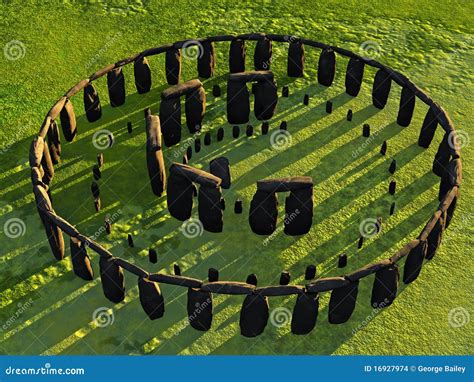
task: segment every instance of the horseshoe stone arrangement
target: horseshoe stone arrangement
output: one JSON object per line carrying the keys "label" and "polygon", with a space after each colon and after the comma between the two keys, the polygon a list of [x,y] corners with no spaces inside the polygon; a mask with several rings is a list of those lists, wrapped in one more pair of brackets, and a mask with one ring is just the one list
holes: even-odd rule
{"label": "horseshoe stone arrangement", "polygon": [[[308,334],[316,324],[320,292],[331,292],[328,313],[329,322],[335,324],[345,323],[354,311],[360,280],[375,273],[371,301],[373,307],[387,307],[396,298],[399,279],[399,263],[404,257],[403,282],[409,284],[418,277],[425,259],[432,259],[441,243],[443,232],[449,226],[455,209],[462,177],[461,154],[456,145],[456,132],[448,115],[441,106],[402,74],[374,60],[359,56],[345,49],[306,39],[283,35],[246,34],[235,36],[229,35],[182,41],[149,49],[103,68],[71,88],[55,103],[46,116],[39,132],[31,144],[29,159],[33,189],[38,211],[53,255],[62,261],[65,254],[64,232],[70,239],[71,257],[74,273],[86,281],[94,279],[88,251],[92,250],[99,255],[100,276],[105,297],[114,303],[120,303],[125,297],[124,270],[137,275],[140,303],[151,320],[164,316],[165,302],[158,283],[172,284],[188,288],[187,312],[191,326],[198,330],[210,330],[212,322],[212,294],[244,295],[240,316],[241,335],[252,337],[262,333],[269,319],[269,297],[296,295],[290,330],[296,334]],[[372,101],[375,108],[384,109],[393,84],[402,87],[397,123],[402,126],[410,125],[416,98],[427,105],[428,109],[419,134],[418,145],[428,149],[439,124],[444,134],[433,162],[433,172],[440,177],[439,206],[416,239],[408,243],[390,258],[364,267],[344,276],[315,279],[315,266],[308,266],[305,277],[307,285],[288,285],[290,278],[283,275],[279,286],[257,287],[256,275],[250,275],[245,282],[220,281],[217,270],[210,269],[208,281],[182,276],[177,266],[174,275],[149,272],[123,259],[116,257],[98,243],[84,235],[55,212],[51,199],[50,187],[54,176],[54,165],[59,162],[62,150],[58,125],[58,118],[65,140],[70,143],[78,133],[74,109],[70,99],[82,90],[87,120],[92,122],[101,118],[101,103],[93,83],[106,75],[111,107],[117,107],[125,103],[125,82],[122,67],[133,63],[136,89],[139,94],[150,92],[152,81],[148,57],[164,53],[166,79],[170,87],[162,93],[159,117],[146,111],[146,159],[151,188],[158,197],[166,190],[169,213],[178,220],[190,219],[196,183],[200,186],[198,196],[199,218],[207,231],[220,233],[223,229],[222,198],[221,187],[231,187],[228,161],[222,157],[212,164],[210,173],[182,164],[172,163],[167,174],[162,150],[162,138],[167,148],[181,141],[181,96],[185,98],[186,123],[190,134],[200,131],[206,105],[206,94],[199,79],[180,83],[181,69],[181,48],[197,44],[201,50],[197,66],[199,78],[210,78],[215,72],[215,43],[230,42],[227,90],[227,116],[229,124],[243,124],[249,122],[250,104],[247,83],[253,83],[255,117],[268,129],[267,121],[273,116],[278,99],[273,73],[269,70],[273,43],[289,44],[287,76],[302,77],[304,72],[304,49],[320,49],[317,79],[320,85],[332,86],[336,69],[336,54],[349,58],[345,78],[346,93],[354,97],[358,96],[366,64],[377,69],[373,82]],[[276,192],[289,192],[285,209],[287,216],[297,209],[300,213],[293,219],[284,219],[285,234],[302,235],[310,231],[313,212],[313,183],[310,177],[294,177],[285,179],[262,180],[257,183],[257,190],[251,202],[249,221],[252,232],[263,235],[270,235],[276,228]],[[246,44],[248,40],[256,41],[253,71],[245,71]],[[101,208],[97,183],[92,189],[96,202],[96,209]],[[100,176],[100,168],[95,168],[93,176]],[[223,130],[219,130],[218,141],[223,139]],[[195,152],[199,151],[200,141],[196,140]],[[205,144],[210,143],[210,136],[206,136]],[[193,153],[188,149],[187,161]],[[395,192],[395,183],[390,190]]]}

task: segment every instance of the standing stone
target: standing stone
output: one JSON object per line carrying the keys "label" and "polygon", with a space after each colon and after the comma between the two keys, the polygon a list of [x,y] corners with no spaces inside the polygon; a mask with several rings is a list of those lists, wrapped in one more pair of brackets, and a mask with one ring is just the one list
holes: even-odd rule
{"label": "standing stone", "polygon": [[245,60],[246,56],[245,41],[240,39],[235,39],[231,41],[229,53],[229,69],[230,73],[236,73],[245,71]]}
{"label": "standing stone", "polygon": [[101,105],[98,93],[93,83],[89,83],[83,90],[83,94],[84,108],[87,120],[92,123],[100,119],[102,115]]}
{"label": "standing stone", "polygon": [[390,210],[390,216],[391,216],[393,215],[395,210],[396,204],[394,201],[391,205]]}
{"label": "standing stone", "polygon": [[258,281],[257,278],[256,274],[252,273],[253,274],[248,275],[246,281],[246,283],[252,285],[257,286]]}
{"label": "standing stone", "polygon": [[103,291],[106,298],[115,303],[118,303],[124,300],[125,296],[125,290],[124,275],[121,267],[116,264],[115,263],[113,258],[108,259],[104,257],[100,256],[99,264],[100,270],[100,274],[102,285]]}
{"label": "standing stone", "polygon": [[217,269],[213,268],[209,268],[208,273],[208,281],[211,282],[215,282],[219,280],[219,272]]}
{"label": "standing stone", "polygon": [[279,285],[288,285],[291,277],[289,272],[287,271],[282,271],[280,277]]}
{"label": "standing stone", "polygon": [[107,217],[104,221],[104,223],[105,229],[107,234],[110,234],[112,229],[112,225],[109,219]]}
{"label": "standing stone", "polygon": [[307,334],[311,332],[315,326],[317,320],[319,305],[319,295],[316,293],[303,293],[298,295],[293,311],[291,323],[291,333],[299,335]]}
{"label": "standing stone", "polygon": [[355,308],[358,291],[358,287],[359,281],[355,281],[350,283],[346,286],[334,289],[331,294],[328,311],[328,315],[329,323],[334,324],[340,324],[345,322],[349,319],[353,312]]}
{"label": "standing stone", "polygon": [[246,131],[246,135],[247,137],[251,137],[253,134],[253,126],[251,125],[247,125]]}
{"label": "standing stone", "polygon": [[353,115],[353,113],[351,109],[349,109],[347,113],[346,120],[348,121],[352,121]]}
{"label": "standing stone", "polygon": [[400,126],[405,127],[409,126],[413,115],[415,104],[415,94],[412,90],[405,86],[402,90],[400,101],[399,110],[397,118],[397,122]]}
{"label": "standing stone", "polygon": [[326,113],[331,114],[333,109],[333,103],[331,101],[327,101],[326,104]]}
{"label": "standing stone", "polygon": [[205,136],[204,137],[204,144],[205,146],[209,146],[211,143],[211,136],[210,132],[206,132]]}
{"label": "standing stone", "polygon": [[391,181],[389,185],[389,193],[392,195],[394,195],[396,190],[396,181]]}
{"label": "standing stone", "polygon": [[140,277],[138,281],[139,297],[141,305],[145,312],[151,320],[154,320],[160,318],[164,315],[165,309],[164,300],[158,283],[154,282],[142,277]]}
{"label": "standing stone", "polygon": [[236,137],[237,139],[240,133],[240,129],[238,125],[234,125],[236,126],[233,126],[233,136],[234,140]]}
{"label": "standing stone", "polygon": [[165,68],[167,83],[170,85],[175,85],[179,83],[181,75],[181,53],[179,49],[172,49],[165,52]]}
{"label": "standing stone", "polygon": [[347,264],[347,255],[345,254],[340,254],[338,260],[338,268],[344,268]]}
{"label": "standing stone", "polygon": [[235,201],[234,210],[235,213],[237,214],[241,214],[243,209],[242,204],[242,200],[239,199]]}
{"label": "standing stone", "polygon": [[146,57],[139,57],[134,63],[134,70],[135,84],[138,94],[143,94],[149,92],[151,88],[151,72],[150,67],[148,61]]}
{"label": "standing stone", "polygon": [[379,109],[383,109],[387,102],[391,87],[391,78],[389,73],[383,69],[379,69],[376,74],[374,79],[372,93],[372,101],[374,106]]}
{"label": "standing stone", "polygon": [[316,266],[314,265],[308,265],[305,272],[305,280],[311,280],[315,278],[316,276]]}
{"label": "standing stone", "polygon": [[219,127],[218,131],[217,132],[217,141],[222,141],[224,137],[224,129],[223,127]]}
{"label": "standing stone", "polygon": [[309,95],[307,94],[305,94],[303,102],[304,105],[307,106],[309,105]]}
{"label": "standing stone", "polygon": [[220,86],[216,84],[217,85],[213,85],[212,93],[214,97],[220,97],[221,95],[221,90]]}
{"label": "standing stone", "polygon": [[104,164],[104,158],[103,153],[99,153],[98,155],[97,153],[97,160],[99,168]]}
{"label": "standing stone", "polygon": [[363,127],[363,137],[369,137],[370,135],[370,125],[368,124],[364,124]]}
{"label": "standing stone", "polygon": [[126,94],[125,85],[125,80],[123,72],[122,67],[118,67],[107,73],[107,83],[109,95],[110,103],[111,106],[114,107],[122,105],[125,103]]}
{"label": "standing stone", "polygon": [[287,73],[288,77],[295,77],[295,78],[304,76],[304,67],[305,59],[304,44],[299,41],[291,41],[289,44],[287,66]]}
{"label": "standing stone", "polygon": [[208,41],[204,41],[201,45],[199,51],[200,49],[197,66],[198,70],[198,76],[202,78],[209,78],[213,76],[215,72],[215,68],[216,60],[215,51],[213,42]]}
{"label": "standing stone", "polygon": [[94,199],[94,207],[96,212],[99,212],[101,208],[101,202],[100,197],[98,197]]}
{"label": "standing stone", "polygon": [[271,62],[272,56],[272,41],[265,37],[257,41],[254,54],[254,64],[255,70],[269,70]]}
{"label": "standing stone", "polygon": [[365,67],[364,61],[356,58],[350,58],[347,67],[346,72],[345,83],[346,93],[351,96],[355,97],[359,94],[362,82],[364,71],[364,65]]}
{"label": "standing stone", "polygon": [[151,247],[148,252],[148,257],[150,262],[154,264],[158,263],[157,262],[157,253],[155,249],[151,249]]}
{"label": "standing stone", "polygon": [[97,180],[101,179],[101,173],[100,169],[98,165],[94,165],[93,168],[93,176],[95,180]]}
{"label": "standing stone", "polygon": [[396,170],[396,159],[392,159],[392,161],[389,167],[389,172],[392,174],[394,174]]}
{"label": "standing stone", "polygon": [[239,322],[240,326],[241,334],[246,337],[255,337],[263,333],[268,321],[269,315],[269,309],[268,298],[257,294],[252,294],[246,296],[241,309]]}
{"label": "standing stone", "polygon": [[91,191],[94,198],[98,198],[100,195],[100,190],[98,185],[94,180],[91,184]]}
{"label": "standing stone", "polygon": [[330,48],[326,48],[321,52],[318,64],[318,83],[322,85],[327,87],[331,85],[334,79],[335,74],[336,62],[336,57],[334,51]]}
{"label": "standing stone", "polygon": [[128,234],[127,238],[129,247],[134,248],[134,243],[133,238],[131,234]]}

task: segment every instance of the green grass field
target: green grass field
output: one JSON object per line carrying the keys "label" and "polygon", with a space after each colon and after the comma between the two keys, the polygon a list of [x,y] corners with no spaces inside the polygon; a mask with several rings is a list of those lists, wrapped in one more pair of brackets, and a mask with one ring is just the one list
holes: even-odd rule
{"label": "green grass field", "polygon": [[[16,61],[5,52],[0,69],[0,140],[2,144],[0,182],[0,329],[0,354],[437,354],[470,354],[474,337],[472,322],[456,328],[448,318],[450,311],[459,307],[465,316],[474,313],[472,299],[473,216],[472,147],[467,140],[472,131],[473,85],[473,11],[468,2],[397,1],[390,5],[384,2],[337,1],[327,4],[299,1],[213,2],[113,1],[111,5],[101,1],[76,2],[71,0],[60,5],[7,1],[2,2],[0,35],[3,46],[16,39],[25,47]],[[404,73],[446,109],[464,138],[463,156],[464,182],[455,217],[435,258],[424,266],[420,277],[406,288],[402,283],[393,306],[378,312],[369,306],[373,275],[361,281],[356,309],[348,323],[333,326],[327,322],[328,293],[322,294],[317,326],[308,336],[292,336],[289,324],[278,326],[269,323],[263,335],[249,340],[239,334],[239,313],[242,296],[215,296],[213,329],[203,334],[186,325],[186,289],[161,285],[167,306],[164,318],[151,322],[140,307],[135,277],[126,273],[127,298],[115,306],[104,297],[100,284],[97,255],[91,253],[96,280],[86,283],[73,274],[69,257],[58,263],[52,256],[34,204],[27,157],[29,146],[49,108],[67,89],[101,67],[145,49],[188,38],[253,31],[297,35],[358,51],[362,43],[371,41],[378,60]],[[212,131],[213,143],[191,158],[191,165],[208,170],[210,159],[223,155],[230,159],[234,185],[225,192],[224,233],[207,233],[190,240],[180,230],[181,223],[168,215],[165,196],[158,198],[151,193],[146,170],[143,108],[148,107],[158,114],[160,94],[165,87],[164,56],[151,57],[153,88],[149,94],[136,95],[131,65],[124,68],[128,100],[119,108],[109,107],[105,77],[95,82],[104,109],[101,120],[88,124],[83,111],[82,92],[72,99],[78,118],[78,135],[72,144],[62,139],[63,154],[51,188],[56,212],[117,255],[154,272],[170,272],[177,262],[185,275],[205,279],[209,267],[219,268],[222,279],[245,281],[247,274],[257,273],[260,286],[278,283],[281,270],[290,270],[293,283],[304,283],[304,267],[314,262],[319,276],[335,276],[391,255],[416,236],[437,207],[439,178],[431,172],[432,160],[442,136],[440,127],[430,148],[425,150],[415,144],[427,107],[418,100],[411,125],[405,129],[396,124],[400,87],[394,83],[386,109],[380,111],[371,105],[370,91],[375,70],[366,67],[362,91],[356,99],[344,94],[344,76],[347,60],[338,55],[336,81],[329,89],[316,84],[319,51],[306,46],[306,72],[303,80],[286,78],[286,45],[275,43],[272,67],[279,86],[289,85],[291,97],[279,99],[277,113],[270,123],[270,134],[286,119],[292,142],[285,150],[275,151],[252,114],[255,136],[232,139],[225,112],[225,97],[215,99],[210,91],[215,83],[225,89],[228,43],[217,44],[217,76],[204,82],[208,97],[204,131]],[[280,232],[269,242],[251,232],[248,222],[248,206],[258,179],[309,174],[315,183],[313,227],[308,235],[293,238]],[[97,150],[92,143],[95,131],[109,129],[115,136],[114,147],[104,150],[105,164],[100,184],[103,210],[95,214],[90,187]],[[356,250],[361,220],[381,216],[385,219],[381,234],[367,241],[361,250]],[[93,312],[100,307],[110,308],[115,320],[104,328],[93,320]],[[5,225],[10,219],[21,219],[25,229],[17,238],[5,235]],[[181,160],[186,144],[183,139],[181,145],[164,150],[167,163]],[[270,310],[280,307],[292,309],[295,298],[270,298]],[[195,60],[183,60],[183,80],[197,76]],[[112,235],[99,232],[107,214],[114,220]],[[337,268],[337,257],[342,251],[348,253],[349,263],[343,271]],[[362,125],[367,122],[376,133],[369,141],[361,136]],[[236,198],[244,199],[244,214],[235,216],[232,207]],[[146,254],[149,246],[158,250],[158,264],[150,264]],[[392,178],[387,170],[392,157],[397,160],[398,170]],[[215,132],[222,125],[226,131],[224,141],[216,143]],[[253,43],[247,44],[247,68],[252,67]],[[397,181],[396,196],[386,193],[391,178]],[[378,147],[387,139],[388,156],[380,156]],[[134,235],[136,248],[127,248],[127,232]],[[335,109],[330,115],[325,112],[325,102],[332,99]],[[283,225],[284,199],[280,196],[279,225]],[[388,216],[391,202],[397,201],[396,215]],[[352,123],[344,120],[348,109],[355,111]],[[309,106],[302,106],[303,94],[311,95]],[[127,134],[126,122],[133,122],[133,134]],[[183,122],[184,138],[190,137]]]}

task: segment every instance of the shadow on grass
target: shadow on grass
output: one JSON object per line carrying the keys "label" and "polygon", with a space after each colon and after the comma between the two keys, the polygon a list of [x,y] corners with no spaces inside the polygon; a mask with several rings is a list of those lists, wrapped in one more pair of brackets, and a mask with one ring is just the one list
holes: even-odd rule
{"label": "shadow on grass", "polygon": [[[239,243],[239,247],[226,248],[216,237],[206,233],[192,245],[182,239],[179,229],[181,223],[167,218],[164,196],[157,198],[150,191],[144,153],[145,141],[143,111],[144,107],[152,107],[153,112],[158,112],[159,94],[164,86],[144,95],[131,94],[122,108],[104,106],[102,120],[88,125],[83,117],[78,118],[79,136],[75,142],[64,144],[65,158],[72,158],[57,166],[57,170],[73,170],[73,174],[53,185],[53,197],[58,213],[75,225],[84,233],[94,233],[96,220],[102,221],[108,212],[104,211],[94,215],[90,186],[92,180],[91,167],[95,160],[92,133],[106,127],[114,133],[116,144],[106,152],[106,162],[100,183],[104,206],[116,205],[124,210],[124,217],[139,212],[144,217],[127,225],[127,230],[138,230],[137,247],[132,250],[126,247],[126,232],[115,233],[111,253],[133,260],[148,270],[170,268],[177,262],[182,263],[186,273],[203,279],[208,267],[216,267],[221,270],[235,262],[235,269],[223,273],[226,278],[243,281],[251,270],[246,266],[253,254],[260,255],[259,250],[263,238],[249,234],[245,243]],[[141,310],[136,296],[121,307],[112,336],[99,327],[69,342],[62,353],[87,353],[90,345],[102,349],[102,345],[118,348],[120,354],[143,353],[144,344],[157,337],[159,345],[151,348],[151,352],[177,353],[190,347],[205,334],[187,327],[163,337],[163,332],[176,329],[177,319],[186,317],[184,288],[163,286],[165,298],[173,301],[166,305],[167,312],[163,318],[150,324],[145,314],[136,315],[136,310]],[[233,196],[269,172],[273,173],[291,164],[294,158],[302,158],[347,133],[356,126],[380,111],[372,106],[368,106],[354,113],[352,123],[345,121],[345,117],[315,132],[285,151],[285,155],[274,156],[248,171],[236,189],[228,193]],[[38,319],[28,329],[40,333],[51,323],[63,320],[65,310],[75,319],[70,324],[48,328],[49,333],[42,341],[43,351],[57,344],[60,337],[65,339],[87,327],[96,308],[110,303],[104,299],[99,286],[94,286],[82,295]],[[262,338],[289,343],[293,353],[303,353],[307,344],[316,353],[331,353],[350,337],[355,324],[371,312],[370,303],[357,305],[356,311],[348,324],[323,329],[329,324],[321,322],[327,311],[327,306],[320,310],[318,327],[306,338],[286,335],[280,337],[278,331],[268,327]],[[314,221],[323,222],[352,201],[388,179],[388,162],[383,160],[368,172],[357,179],[357,188],[352,182],[315,206]],[[305,107],[291,103],[280,111],[271,122],[273,126],[298,111],[303,111],[288,121],[289,131],[295,134],[326,117],[325,100],[314,106]],[[422,215],[434,206],[429,204],[385,234],[384,241],[378,239],[365,245],[361,252],[375,256],[389,249],[418,226]],[[308,251],[308,256],[293,263],[290,268],[296,275],[310,262],[327,260],[326,253],[345,248],[356,240],[340,240],[341,236],[352,236],[357,225],[352,221],[326,242]],[[365,140],[360,136],[339,147],[322,158],[317,168],[309,170],[307,174],[312,175],[316,185],[345,168],[340,159],[345,157],[349,158],[354,146],[361,145]],[[48,299],[64,299],[84,284],[70,271],[66,271],[18,301],[23,301],[35,293],[39,296],[48,294]],[[240,155],[235,143],[246,144],[245,138],[232,141],[226,131],[226,139],[219,148],[210,147],[194,158],[199,162],[225,150],[233,166],[268,146],[267,140],[257,143]],[[238,314],[227,313],[213,329],[218,334],[232,327],[229,340],[218,343],[211,353],[228,353],[238,345],[249,350],[257,342],[240,337],[233,328],[238,322]],[[425,175],[397,194],[399,206],[410,203],[419,191],[431,187],[435,180],[429,175]],[[52,257],[37,270],[31,269],[18,273],[21,268],[16,259],[10,276],[19,280],[29,278],[54,264]],[[396,153],[399,171],[422,151],[414,144]],[[160,262],[151,266],[139,252],[152,245],[155,240]],[[367,205],[350,218],[364,216],[388,203],[383,196]],[[214,312],[217,316],[236,304],[241,304],[244,298],[230,297],[219,303]],[[326,88],[313,85],[290,94],[296,99],[307,93],[321,95]],[[353,176],[370,165],[383,159],[370,156],[364,162],[347,172],[345,176]],[[394,124],[389,124],[372,143],[372,146],[398,133]],[[302,238],[286,238],[280,243],[275,243],[267,252],[284,250]],[[334,112],[352,99],[344,93],[333,98]],[[217,116],[225,104],[222,98],[215,100],[209,110],[209,116]],[[141,143],[127,142],[126,122],[132,121],[134,129],[132,137],[141,139]],[[249,231],[246,216],[242,216],[239,228],[231,227],[226,233]],[[368,301],[371,283],[361,282],[360,300]],[[263,255],[251,262],[252,267],[259,270],[268,268]],[[10,349],[20,349],[20,342],[8,339],[4,344]],[[353,258],[353,265],[369,263],[366,255]],[[127,288],[136,287],[134,275],[127,275]],[[76,169],[84,159],[90,165],[88,169]],[[262,276],[262,286],[277,276]],[[287,269],[281,259],[275,258],[274,265]],[[196,253],[195,264],[183,254]],[[93,257],[94,269],[98,276],[97,255]],[[77,203],[75,210],[70,212],[71,199]],[[138,339],[131,339],[134,330],[139,330]],[[285,298],[271,300],[272,307]],[[15,340],[26,331],[20,331],[11,338]],[[276,345],[285,354],[286,345]],[[178,147],[165,150],[169,155]],[[136,181],[130,186],[130,174]],[[250,259],[243,258],[238,253],[245,253]],[[116,119],[117,109],[123,114]],[[183,122],[183,134],[187,131]]]}

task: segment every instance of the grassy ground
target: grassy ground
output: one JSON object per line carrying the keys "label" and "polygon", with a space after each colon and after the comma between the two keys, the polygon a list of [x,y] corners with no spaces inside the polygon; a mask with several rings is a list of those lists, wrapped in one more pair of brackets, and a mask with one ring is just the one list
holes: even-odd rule
{"label": "grassy ground", "polygon": [[[24,57],[13,61],[4,56],[0,68],[0,136],[2,144],[0,183],[0,229],[12,218],[22,219],[25,229],[18,238],[9,238],[2,232],[0,283],[0,353],[9,354],[470,354],[473,340],[472,322],[456,328],[448,322],[449,311],[461,307],[461,314],[472,313],[472,144],[463,147],[464,185],[455,218],[436,257],[424,267],[419,280],[407,287],[402,286],[394,305],[378,313],[370,308],[372,277],[362,280],[356,310],[348,323],[338,326],[327,323],[328,294],[322,295],[317,327],[308,336],[293,336],[288,325],[268,325],[262,336],[250,340],[239,335],[238,319],[242,297],[215,296],[213,329],[203,334],[185,325],[186,293],[182,288],[162,286],[167,305],[164,319],[149,321],[138,303],[135,277],[126,274],[127,296],[124,302],[114,306],[103,296],[99,278],[87,284],[73,275],[69,259],[57,263],[50,253],[31,195],[27,157],[29,143],[51,105],[73,84],[99,68],[144,49],[185,38],[254,31],[295,34],[359,51],[360,44],[370,41],[379,60],[403,72],[444,106],[464,138],[472,133],[471,123],[473,66],[472,41],[472,13],[467,3],[398,1],[388,7],[385,2],[361,3],[341,1],[314,6],[312,2],[199,2],[117,1],[113,7],[100,1],[42,5],[5,1],[1,7],[1,44],[17,39],[24,44]],[[285,77],[286,48],[275,46],[273,68],[279,85],[289,84],[291,97],[279,101],[277,115],[270,121],[271,132],[286,119],[292,142],[284,151],[274,151],[254,120],[256,135],[232,140],[225,116],[225,99],[211,97],[212,84],[225,84],[228,44],[218,45],[217,77],[205,82],[209,102],[204,131],[212,131],[213,144],[192,157],[191,164],[207,170],[210,159],[223,154],[230,159],[234,185],[223,193],[227,201],[223,234],[205,233],[191,240],[184,236],[177,221],[167,214],[165,198],[154,198],[148,183],[145,164],[143,108],[159,109],[159,95],[164,86],[164,57],[151,57],[154,86],[150,94],[136,95],[131,66],[124,69],[128,94],[126,104],[118,109],[109,108],[105,78],[96,81],[103,106],[103,119],[90,125],[83,114],[81,93],[73,101],[78,117],[79,134],[73,143],[63,142],[63,155],[51,190],[56,211],[88,235],[93,235],[114,253],[151,271],[171,271],[173,263],[180,264],[186,275],[205,279],[208,267],[220,268],[222,279],[242,280],[255,271],[261,285],[276,284],[282,269],[290,270],[294,283],[302,283],[305,266],[314,263],[320,276],[341,274],[336,267],[337,255],[344,251],[349,254],[348,272],[377,259],[386,258],[418,234],[435,209],[439,178],[430,172],[433,155],[442,136],[440,130],[428,151],[415,145],[427,106],[417,102],[414,118],[408,129],[395,124],[400,88],[394,85],[387,107],[382,112],[371,106],[370,92],[374,70],[366,68],[362,93],[355,99],[344,94],[345,59],[338,57],[336,83],[329,89],[318,86],[316,79],[318,52],[307,48],[306,78],[295,81]],[[311,175],[315,183],[315,206],[312,232],[303,237],[287,237],[281,232],[267,245],[250,231],[246,217],[257,179],[295,175]],[[101,184],[103,210],[95,215],[89,189],[97,151],[93,145],[93,134],[103,128],[114,132],[115,145],[104,152],[106,162]],[[384,217],[383,232],[356,250],[360,222],[367,217]],[[387,193],[390,157],[397,159],[397,194],[391,198]],[[105,306],[114,317],[113,324],[101,328],[93,318],[93,312]],[[292,309],[294,298],[271,298],[270,307]],[[181,160],[184,144],[164,151],[168,162]],[[114,220],[113,234],[107,236],[99,231],[107,214]],[[361,137],[362,123],[369,123],[378,133],[369,141]],[[195,61],[184,60],[184,79],[196,76]],[[158,265],[148,263],[146,253],[153,246],[159,254]],[[244,215],[233,215],[234,199],[244,199]],[[223,125],[227,132],[223,142],[215,143],[215,130]],[[388,140],[388,157],[382,157],[377,152],[382,140]],[[134,233],[136,248],[128,249],[125,235]],[[325,114],[325,101],[334,101],[334,113]],[[397,201],[397,214],[388,217],[391,201]],[[311,94],[310,106],[302,107],[303,94]],[[353,122],[344,121],[348,108],[354,111]],[[133,122],[133,134],[126,133],[126,122]],[[92,254],[94,270],[98,277],[97,255]],[[282,225],[284,200],[280,197],[280,220]],[[253,44],[249,44],[248,68],[251,62]]]}

